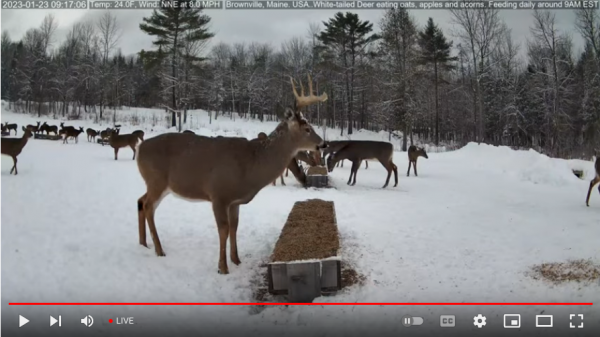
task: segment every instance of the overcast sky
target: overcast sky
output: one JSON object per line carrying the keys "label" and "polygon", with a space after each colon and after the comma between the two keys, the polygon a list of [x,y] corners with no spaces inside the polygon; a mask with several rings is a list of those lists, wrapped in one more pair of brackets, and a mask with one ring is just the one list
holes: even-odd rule
{"label": "overcast sky", "polygon": [[[279,48],[284,41],[295,36],[307,37],[308,26],[312,22],[319,23],[333,16],[336,11],[330,10],[216,10],[212,9],[204,11],[211,17],[211,28],[216,34],[210,45],[220,42],[234,43],[239,42],[255,42],[268,43]],[[16,40],[21,38],[28,29],[38,27],[47,13],[54,13],[59,25],[55,38],[56,42],[62,41],[73,24],[81,20],[95,20],[103,14],[103,10],[2,10],[0,23],[3,31],[8,31],[11,39]],[[123,53],[127,55],[137,52],[142,49],[152,49],[152,38],[142,32],[139,28],[142,18],[150,15],[152,10],[113,10],[119,25],[123,32],[119,45]],[[500,14],[511,29],[515,40],[523,45],[523,51],[526,40],[530,35],[529,29],[532,24],[532,10],[503,10]],[[412,10],[411,14],[416,17],[419,24],[423,25],[429,16],[433,18],[456,45],[458,41],[452,35],[456,27],[452,25],[450,13],[445,10]],[[555,10],[559,30],[571,32],[575,45],[575,51],[582,49],[582,39],[574,28],[575,14],[570,10]],[[377,30],[384,10],[359,10],[351,12],[358,13],[361,19],[373,22]]]}

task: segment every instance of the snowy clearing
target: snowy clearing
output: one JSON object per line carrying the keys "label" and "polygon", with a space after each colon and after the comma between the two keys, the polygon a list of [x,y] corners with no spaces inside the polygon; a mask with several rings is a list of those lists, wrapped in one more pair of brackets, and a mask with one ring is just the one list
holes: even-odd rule
{"label": "snowy clearing", "polygon": [[[138,245],[136,201],[146,190],[129,149],[120,149],[117,162],[110,147],[88,142],[82,133],[77,144],[31,139],[19,157],[18,176],[9,175],[13,160],[2,155],[2,311],[11,302],[252,302],[257,279],[262,271],[259,265],[268,259],[294,202],[314,198],[334,201],[342,246],[341,256],[366,277],[366,284],[345,289],[335,297],[320,297],[314,302],[600,302],[600,282],[584,285],[575,283],[556,285],[530,279],[525,273],[535,264],[588,258],[600,263],[600,194],[594,188],[588,209],[584,200],[593,171],[593,162],[550,159],[533,151],[520,151],[472,143],[457,151],[429,154],[429,159],[419,158],[417,176],[406,177],[407,153],[395,152],[394,160],[399,172],[399,187],[382,189],[387,174],[381,165],[373,161],[366,170],[362,164],[354,187],[346,185],[351,165],[335,169],[330,178],[335,189],[302,189],[291,174],[285,179],[287,186],[266,186],[249,205],[241,206],[238,245],[242,265],[229,264],[230,275],[217,275],[218,235],[209,203],[192,203],[168,196],[157,209],[156,224],[167,257],[157,258],[149,237],[150,250]],[[394,322],[402,330],[397,308],[310,307],[267,308],[252,315],[246,307],[197,308],[217,324],[236,316],[237,324],[272,324],[282,331],[289,324],[299,328],[292,333],[304,333],[307,319],[317,326],[334,322],[346,326],[349,335],[364,334],[367,328],[351,331],[359,311],[373,317],[374,323]],[[224,118],[209,125],[207,116],[195,131],[203,135],[214,135],[255,137],[259,131],[271,132],[276,123],[234,122]],[[2,121],[17,122],[22,136],[21,125],[48,120],[2,111]],[[156,127],[123,125],[121,134],[144,128],[147,139],[165,130]],[[387,135],[364,132],[352,139],[387,139]],[[540,307],[519,308],[521,314],[540,313]],[[505,313],[506,308],[489,307],[489,316]],[[598,309],[577,306],[572,310],[586,314]],[[68,121],[67,125],[94,127],[90,122]],[[572,174],[573,167],[584,171],[584,181]],[[589,324],[600,324],[596,315]],[[424,315],[433,310],[420,308]],[[385,315],[370,315],[387,310]]]}

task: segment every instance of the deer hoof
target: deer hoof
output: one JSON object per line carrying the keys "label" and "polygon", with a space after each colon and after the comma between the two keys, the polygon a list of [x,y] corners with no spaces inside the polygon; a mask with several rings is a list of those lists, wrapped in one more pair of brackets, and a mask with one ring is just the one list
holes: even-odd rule
{"label": "deer hoof", "polygon": [[225,270],[218,269],[218,274],[224,275],[229,274],[228,270],[226,267]]}
{"label": "deer hoof", "polygon": [[236,265],[240,265],[241,263],[241,259],[240,261],[239,257],[231,257],[231,261]]}
{"label": "deer hoof", "polygon": [[140,242],[140,245],[146,247],[144,248],[148,248],[149,249],[148,245],[146,244],[148,243]]}
{"label": "deer hoof", "polygon": [[158,257],[164,257],[167,255],[162,251],[157,251],[156,254]]}

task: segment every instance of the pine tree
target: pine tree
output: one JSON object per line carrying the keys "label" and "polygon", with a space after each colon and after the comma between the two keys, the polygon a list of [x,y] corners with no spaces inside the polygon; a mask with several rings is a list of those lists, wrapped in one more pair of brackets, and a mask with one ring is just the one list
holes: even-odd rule
{"label": "pine tree", "polygon": [[420,63],[425,65],[429,64],[433,65],[434,69],[435,101],[435,142],[436,146],[439,145],[439,113],[438,84],[439,80],[438,75],[440,70],[451,70],[456,67],[451,63],[459,59],[456,57],[451,57],[450,54],[453,42],[452,41],[448,42],[441,29],[434,23],[432,18],[430,17],[424,30],[419,33],[419,43],[421,50]]}
{"label": "pine tree", "polygon": [[[159,10],[154,10],[152,14],[149,18],[143,18],[144,23],[140,24],[140,29],[146,33],[157,38],[152,42],[155,46],[159,47],[159,51],[145,51],[142,57],[147,61],[147,64],[158,65],[163,64],[164,59],[169,57],[171,72],[170,76],[171,86],[171,102],[173,110],[178,110],[177,97],[177,91],[179,75],[177,71],[179,59],[185,57],[186,61],[195,62],[203,60],[196,56],[185,55],[184,48],[186,44],[201,41],[206,41],[215,35],[207,29],[211,18],[206,15],[202,14],[202,9],[194,8],[190,7],[191,0],[171,0],[170,3],[177,5],[170,7],[164,7]],[[176,126],[176,116],[174,111],[172,113],[172,126]]]}

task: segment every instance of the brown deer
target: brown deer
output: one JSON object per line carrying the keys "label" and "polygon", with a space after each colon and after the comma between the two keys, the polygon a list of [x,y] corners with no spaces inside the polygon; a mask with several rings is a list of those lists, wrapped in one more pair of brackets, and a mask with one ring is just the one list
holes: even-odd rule
{"label": "brown deer", "polygon": [[85,132],[82,126],[78,129],[72,128],[64,128],[64,135],[63,144],[68,143],[67,139],[70,137],[75,139],[75,143],[78,143],[78,137],[81,133]]}
{"label": "brown deer", "polygon": [[14,172],[15,176],[18,174],[17,165],[17,158],[26,144],[27,144],[28,140],[33,134],[28,128],[22,127],[24,133],[21,138],[1,138],[1,154],[10,156],[13,160],[13,166],[10,172],[11,175]]}
{"label": "brown deer", "polygon": [[337,162],[344,159],[348,159],[353,163],[350,176],[347,184],[353,186],[355,185],[357,172],[363,160],[376,159],[385,167],[388,173],[383,189],[387,187],[393,170],[394,174],[395,180],[394,188],[398,183],[397,167],[393,162],[393,146],[391,143],[378,141],[350,141],[338,151],[333,153],[327,157],[327,167],[329,172],[332,172]]}
{"label": "brown deer", "polygon": [[[319,165],[321,154],[320,156],[320,151],[301,151],[296,154],[295,158],[297,161],[301,161],[307,164],[312,167]],[[286,168],[285,177],[288,177],[288,174],[290,170],[290,168]],[[282,182],[283,184],[283,179]]]}
{"label": "brown deer", "polygon": [[317,134],[300,112],[301,107],[325,101],[328,95],[314,96],[311,83],[309,96],[299,96],[291,78],[293,90],[296,100],[295,109],[286,108],[284,118],[266,140],[254,141],[243,138],[219,137],[207,137],[184,133],[165,133],[147,140],[139,145],[137,163],[139,171],[147,186],[147,192],[138,199],[139,236],[141,246],[146,246],[146,219],[153,240],[155,251],[158,256],[165,256],[155,225],[154,214],[164,196],[171,193],[190,200],[211,202],[219,234],[219,255],[218,270],[220,274],[228,274],[227,253],[227,239],[230,238],[230,257],[232,262],[237,265],[241,264],[237,248],[237,232],[239,217],[239,206],[250,203],[259,191],[279,176],[290,163],[298,151],[315,150],[324,145],[322,138]]}
{"label": "brown deer", "polygon": [[[106,129],[100,132],[100,138],[104,141],[108,140],[109,136],[109,134],[112,129],[107,127]],[[104,142],[102,145],[104,146]]]}
{"label": "brown deer", "polygon": [[28,125],[27,124],[26,129],[33,133],[38,133],[41,122],[39,122],[38,120],[37,125]]}
{"label": "brown deer", "polygon": [[[595,169],[595,175],[594,179],[591,180],[588,191],[586,199],[586,206],[589,207],[589,201],[592,189],[593,189],[596,184],[600,183],[600,151],[596,150],[595,153],[596,158],[594,167]],[[600,187],[599,185],[598,190],[600,193]]]}
{"label": "brown deer", "polygon": [[[296,155],[285,170],[286,172],[285,176],[287,177],[290,170],[299,182],[305,185],[306,181],[306,176],[299,163],[300,160],[303,161],[312,166],[317,166],[316,160],[312,157],[308,155],[306,151],[299,151]],[[264,132],[260,132],[255,140],[265,140],[269,138]],[[282,171],[282,175],[280,175],[281,185],[286,186]],[[273,186],[277,186],[276,185],[277,178],[272,183]]]}
{"label": "brown deer", "polygon": [[419,176],[417,174],[417,161],[418,157],[423,157],[428,160],[428,156],[424,148],[418,147],[414,145],[411,145],[408,149],[407,154],[408,152],[409,166],[408,164],[407,176],[410,176],[410,172],[411,164],[412,164],[415,176]]}
{"label": "brown deer", "polygon": [[88,142],[92,142],[96,140],[95,139],[99,134],[100,132],[95,130],[91,128],[87,128],[89,129],[86,129],[87,138]]}
{"label": "brown deer", "polygon": [[[322,160],[325,160],[325,156],[328,154],[337,152],[347,144],[351,141],[328,141],[327,143],[328,147],[322,151]],[[336,165],[336,167],[343,167],[344,160],[340,160]],[[368,162],[366,159],[365,161],[366,166],[365,169],[368,169]]]}
{"label": "brown deer", "polygon": [[15,135],[17,135],[17,132],[18,124],[15,123],[9,124],[7,121],[4,126],[5,126],[9,133],[10,136],[10,132],[13,130],[15,131]]}
{"label": "brown deer", "polygon": [[136,146],[140,137],[136,134],[125,134],[121,135],[119,134],[120,130],[117,128],[109,131],[109,135],[108,140],[109,144],[114,150],[115,160],[118,160],[118,153],[119,149],[129,146],[133,152],[133,156],[132,160],[135,160],[136,154]]}
{"label": "brown deer", "polygon": [[58,135],[58,128],[56,125],[50,126],[45,122],[40,126],[39,131],[43,133],[44,132],[48,135],[52,132],[56,135]]}
{"label": "brown deer", "polygon": [[145,135],[144,131],[140,130],[135,130],[137,131],[133,131],[132,134],[136,135],[140,140],[140,141],[144,141],[144,135]]}

